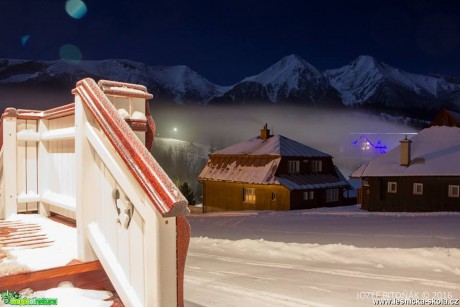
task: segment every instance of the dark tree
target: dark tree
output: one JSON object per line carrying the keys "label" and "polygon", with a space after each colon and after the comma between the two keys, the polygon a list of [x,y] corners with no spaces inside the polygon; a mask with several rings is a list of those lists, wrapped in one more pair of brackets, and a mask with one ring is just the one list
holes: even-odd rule
{"label": "dark tree", "polygon": [[189,203],[189,205],[195,205],[196,203],[195,198],[195,194],[192,190],[187,182],[183,182],[179,187],[179,189]]}

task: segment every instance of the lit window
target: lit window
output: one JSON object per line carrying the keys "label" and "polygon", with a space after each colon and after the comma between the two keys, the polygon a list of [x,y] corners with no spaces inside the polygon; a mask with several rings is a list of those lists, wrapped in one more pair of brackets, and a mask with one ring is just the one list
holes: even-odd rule
{"label": "lit window", "polygon": [[243,188],[243,201],[246,202],[251,203],[255,203],[256,201],[255,188]]}
{"label": "lit window", "polygon": [[314,191],[307,191],[303,192],[303,200],[313,200],[314,198]]}
{"label": "lit window", "polygon": [[449,185],[448,188],[448,197],[456,197],[458,198],[460,193],[460,189],[459,185]]}
{"label": "lit window", "polygon": [[296,160],[298,161],[288,161],[288,172],[291,173],[299,173],[299,167],[300,163],[299,162],[301,161]]}
{"label": "lit window", "polygon": [[338,201],[338,197],[339,193],[338,189],[330,189],[326,190],[326,202],[329,202]]}
{"label": "lit window", "polygon": [[414,183],[413,186],[413,194],[418,195],[422,195],[423,193],[423,184],[421,183]]}
{"label": "lit window", "polygon": [[275,201],[276,199],[276,194],[277,193],[273,192],[272,191],[271,196],[272,201]]}
{"label": "lit window", "polygon": [[320,160],[312,160],[311,163],[311,168],[312,172],[321,172],[322,170],[322,161]]}
{"label": "lit window", "polygon": [[388,182],[388,186],[387,191],[389,193],[396,193],[397,191],[397,183],[395,182]]}

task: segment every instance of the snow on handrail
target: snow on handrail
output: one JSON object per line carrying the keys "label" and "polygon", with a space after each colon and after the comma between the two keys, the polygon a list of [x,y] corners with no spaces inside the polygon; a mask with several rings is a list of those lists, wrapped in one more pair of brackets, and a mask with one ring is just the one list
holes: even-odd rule
{"label": "snow on handrail", "polygon": [[74,94],[78,94],[85,105],[119,155],[125,163],[132,174],[161,215],[165,217],[180,216],[188,213],[187,205],[187,201],[166,174],[128,125],[118,114],[115,108],[101,89],[92,79],[87,78],[78,82],[76,87],[73,91]]}

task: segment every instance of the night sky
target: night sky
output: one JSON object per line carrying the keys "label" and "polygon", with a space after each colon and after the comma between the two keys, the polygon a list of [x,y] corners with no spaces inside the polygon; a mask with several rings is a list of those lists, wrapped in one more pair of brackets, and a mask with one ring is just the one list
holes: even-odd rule
{"label": "night sky", "polygon": [[286,55],[297,54],[320,69],[336,68],[345,65],[361,54],[369,54],[389,64],[411,72],[447,74],[460,77],[460,1],[325,1],[252,1],[248,0],[212,1],[184,0],[180,1],[126,0],[111,1],[101,0],[83,0],[87,10],[66,12],[66,0],[1,0],[0,5],[0,58],[53,60],[68,56],[85,60],[128,59],[152,65],[187,65],[211,81],[223,85],[233,84],[246,77],[260,72]]}

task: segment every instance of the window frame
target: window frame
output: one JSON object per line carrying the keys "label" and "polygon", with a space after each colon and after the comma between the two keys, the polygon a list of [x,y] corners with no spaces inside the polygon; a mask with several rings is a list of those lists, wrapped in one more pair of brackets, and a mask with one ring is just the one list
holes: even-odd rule
{"label": "window frame", "polygon": [[[334,188],[332,189],[326,189],[326,202],[334,202],[339,200],[339,190],[338,188]],[[332,192],[332,196],[331,198],[331,194]]]}
{"label": "window frame", "polygon": [[[397,182],[394,182],[392,181],[387,183],[387,193],[397,193]],[[393,186],[394,188],[394,189],[392,188]]]}
{"label": "window frame", "polygon": [[299,173],[300,171],[300,161],[298,160],[288,160],[288,173]]}
{"label": "window frame", "polygon": [[322,172],[322,160],[312,160],[311,163],[311,171],[316,173],[317,172]]}
{"label": "window frame", "polygon": [[[459,198],[460,196],[460,186],[458,185],[448,185],[448,197],[451,198]],[[453,193],[454,190],[456,190],[456,193]]]}
{"label": "window frame", "polygon": [[243,202],[246,203],[256,203],[256,192],[255,188],[253,188],[243,187]]}
{"label": "window frame", "polygon": [[303,200],[306,201],[310,200],[314,200],[314,191],[312,190],[308,191],[304,191],[303,194]]}
{"label": "window frame", "polygon": [[[423,195],[423,183],[413,183],[413,195]],[[417,187],[420,187],[420,191],[417,191]]]}

